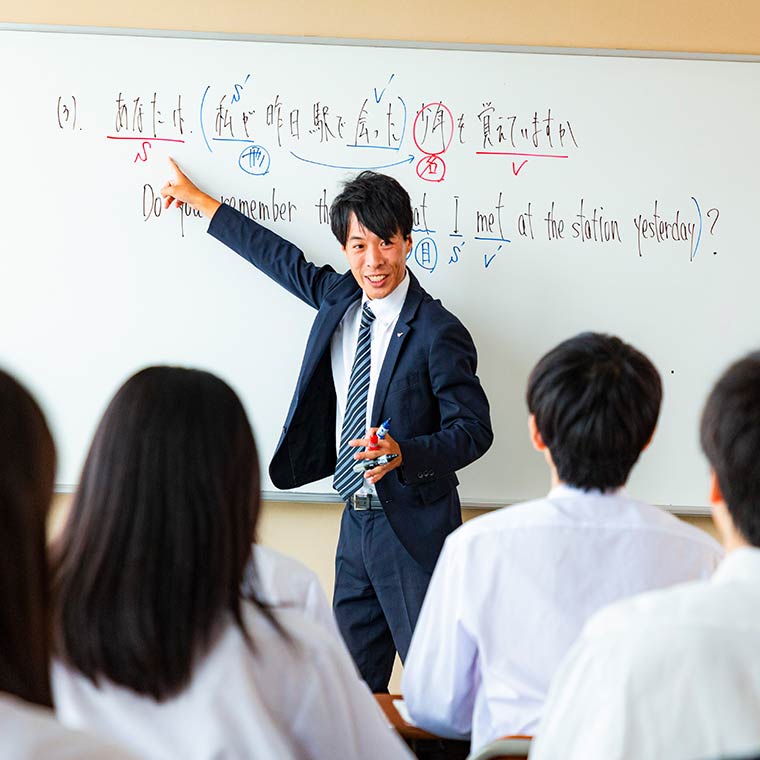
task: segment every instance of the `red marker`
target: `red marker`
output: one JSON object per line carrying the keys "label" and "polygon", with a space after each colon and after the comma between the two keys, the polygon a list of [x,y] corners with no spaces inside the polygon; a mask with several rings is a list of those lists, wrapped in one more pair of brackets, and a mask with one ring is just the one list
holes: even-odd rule
{"label": "red marker", "polygon": [[378,437],[376,432],[373,432],[370,437],[370,444],[367,448],[367,451],[376,451],[379,449],[378,442]]}

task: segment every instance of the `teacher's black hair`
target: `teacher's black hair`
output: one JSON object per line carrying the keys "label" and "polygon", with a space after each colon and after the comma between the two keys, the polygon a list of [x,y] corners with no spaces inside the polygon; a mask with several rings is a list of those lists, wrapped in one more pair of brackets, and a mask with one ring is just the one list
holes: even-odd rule
{"label": "teacher's black hair", "polygon": [[406,239],[410,236],[413,224],[413,214],[409,194],[393,177],[371,171],[363,171],[353,180],[345,184],[343,190],[334,200],[330,209],[330,221],[332,232],[343,247],[346,246],[351,216],[354,214],[360,224],[383,240],[390,241],[396,234]]}
{"label": "teacher's black hair", "polygon": [[747,541],[760,548],[760,352],[755,352],[732,364],[719,379],[709,395],[701,417],[700,435],[702,448],[716,475],[722,496],[732,517],[735,526]]}
{"label": "teacher's black hair", "polygon": [[49,676],[51,655],[49,585],[46,539],[46,520],[52,497],[56,460],[54,443],[42,411],[27,390],[8,374],[0,370],[0,691],[40,705],[52,706]]}
{"label": "teacher's black hair", "polygon": [[[54,642],[57,656],[95,683],[100,677],[160,701],[174,695],[189,683],[197,658],[207,652],[225,619],[230,617],[253,646],[243,621],[240,586],[251,548],[260,507],[258,456],[251,428],[238,396],[225,382],[208,372],[172,367],[150,367],[135,374],[116,393],[97,428],[68,518],[54,552]],[[251,599],[272,620],[272,615],[261,602]]]}
{"label": "teacher's black hair", "polygon": [[662,385],[658,371],[645,355],[617,337],[596,333],[583,333],[561,343],[542,357],[530,374],[527,390],[527,404],[543,440],[550,452],[559,477],[563,482],[580,489],[608,491],[624,485],[641,452],[651,438],[658,418],[662,396]]}

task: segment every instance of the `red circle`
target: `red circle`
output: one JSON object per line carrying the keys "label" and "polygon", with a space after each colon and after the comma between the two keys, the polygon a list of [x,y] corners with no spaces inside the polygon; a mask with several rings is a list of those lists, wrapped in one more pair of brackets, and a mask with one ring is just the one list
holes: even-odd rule
{"label": "red circle", "polygon": [[[424,181],[433,182],[441,182],[445,178],[446,170],[446,164],[439,154],[426,154],[417,162],[416,169],[417,176]],[[430,172],[430,168],[434,166],[440,170],[439,176],[433,176],[435,172]]]}
{"label": "red circle", "polygon": [[[441,102],[427,103],[417,112],[413,125],[413,139],[417,148],[428,155],[433,155],[438,156],[444,153],[449,147],[453,138],[454,128],[454,118],[449,108]],[[435,152],[426,151],[419,143],[417,139],[416,130],[417,124],[420,117],[425,110],[432,107],[440,108],[445,112],[449,119],[451,128],[448,141],[442,150]]]}

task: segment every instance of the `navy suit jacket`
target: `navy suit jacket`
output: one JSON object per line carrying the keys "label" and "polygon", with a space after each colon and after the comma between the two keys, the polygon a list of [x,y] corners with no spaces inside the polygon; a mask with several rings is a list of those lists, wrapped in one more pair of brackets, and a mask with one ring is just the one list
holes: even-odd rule
{"label": "navy suit jacket", "polygon": [[[389,522],[401,542],[422,567],[432,571],[446,536],[461,523],[456,471],[478,458],[487,450],[493,440],[487,399],[476,374],[476,351],[470,335],[460,322],[424,290],[410,271],[410,286],[379,374],[371,416],[373,427],[391,417],[391,435],[400,445],[404,463],[375,484]],[[297,385],[269,471],[274,485],[287,490],[333,474],[336,463],[335,424],[336,404],[331,365],[330,339],[349,306],[363,295],[352,273],[338,274],[329,266],[318,267],[306,261],[300,249],[228,206],[222,205],[211,220],[208,232],[317,311],[305,351]]]}

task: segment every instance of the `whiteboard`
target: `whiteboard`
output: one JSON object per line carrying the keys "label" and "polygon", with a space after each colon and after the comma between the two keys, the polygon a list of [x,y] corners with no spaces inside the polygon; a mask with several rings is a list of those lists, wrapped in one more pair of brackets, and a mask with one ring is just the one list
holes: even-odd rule
{"label": "whiteboard", "polygon": [[[304,249],[312,260],[346,268],[327,224],[326,207],[343,182],[363,167],[388,172],[406,185],[415,208],[414,248],[408,264],[423,284],[467,325],[479,350],[479,373],[491,403],[496,440],[488,454],[461,473],[463,502],[472,505],[498,504],[535,497],[549,486],[545,463],[527,442],[524,388],[529,369],[552,345],[584,329],[616,333],[648,354],[662,372],[665,392],[660,426],[628,485],[632,495],[679,510],[706,507],[707,466],[698,448],[698,418],[708,388],[728,361],[758,346],[757,291],[760,269],[756,238],[760,157],[760,67],[754,62],[553,54],[72,33],[0,29],[0,66],[6,75],[0,99],[0,135],[4,146],[0,243],[0,363],[26,378],[44,403],[60,447],[59,488],[75,485],[93,429],[113,393],[129,374],[153,362],[203,367],[222,375],[241,395],[250,415],[264,466],[275,450],[314,313],[204,233],[207,223],[192,214],[159,210],[158,189],[169,177],[166,158],[173,155],[200,186],[234,203]],[[286,498],[332,497],[325,480]]]}

